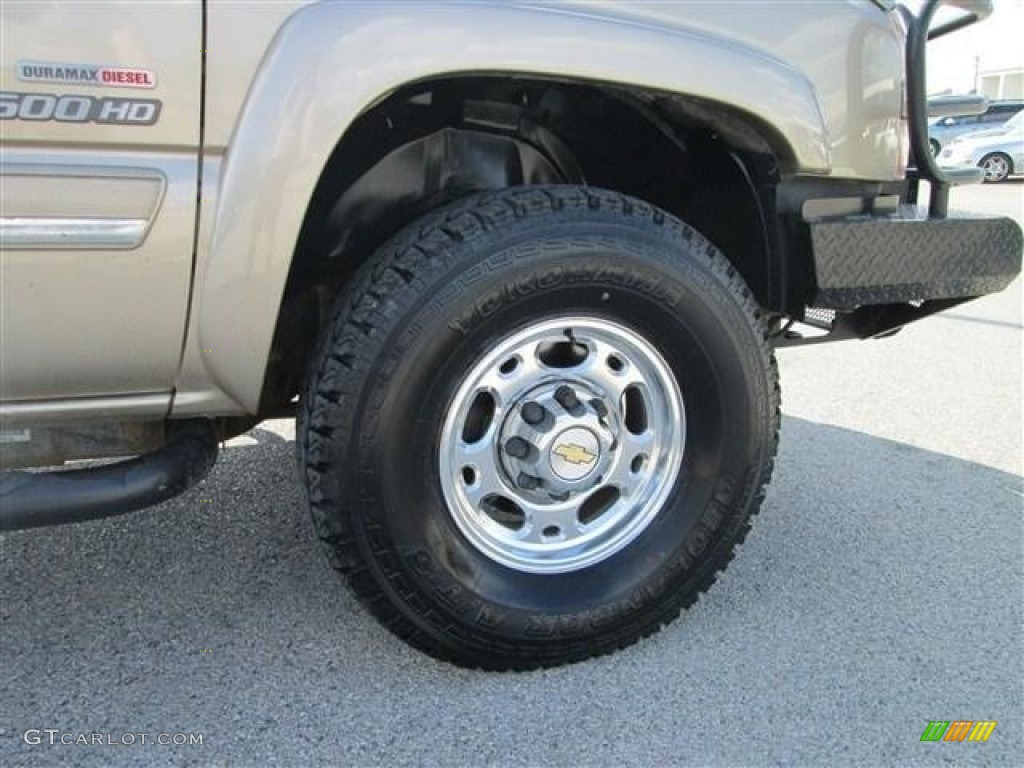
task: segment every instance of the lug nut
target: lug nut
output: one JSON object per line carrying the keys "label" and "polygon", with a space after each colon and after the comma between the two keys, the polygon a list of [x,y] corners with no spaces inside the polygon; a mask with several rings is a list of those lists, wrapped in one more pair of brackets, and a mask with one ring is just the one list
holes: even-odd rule
{"label": "lug nut", "polygon": [[590,400],[590,404],[600,419],[604,419],[608,416],[608,407],[599,399],[595,398]]}
{"label": "lug nut", "polygon": [[541,481],[537,478],[526,473],[520,473],[517,478],[517,483],[519,487],[528,490],[535,490],[541,485]]}
{"label": "lug nut", "polygon": [[530,449],[530,445],[527,441],[520,437],[513,437],[505,443],[505,452],[513,458],[522,459],[527,457]]}
{"label": "lug nut", "polygon": [[554,395],[555,400],[567,411],[571,412],[576,410],[580,406],[580,402],[573,389],[567,385],[563,385],[557,389]]}
{"label": "lug nut", "polygon": [[530,401],[524,404],[521,409],[521,414],[524,421],[531,426],[539,425],[544,419],[546,415],[546,409],[538,403]]}

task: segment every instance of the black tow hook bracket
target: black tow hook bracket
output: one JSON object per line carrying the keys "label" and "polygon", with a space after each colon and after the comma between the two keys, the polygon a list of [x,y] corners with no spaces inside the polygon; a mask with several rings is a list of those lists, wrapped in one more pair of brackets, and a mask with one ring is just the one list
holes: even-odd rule
{"label": "black tow hook bracket", "polygon": [[804,337],[799,332],[784,330],[772,338],[773,345],[777,348],[792,347],[847,340],[881,339],[894,335],[907,325],[971,300],[969,297],[926,301],[918,305],[908,304],[871,305],[860,307],[851,312],[837,313],[829,332],[814,336]]}

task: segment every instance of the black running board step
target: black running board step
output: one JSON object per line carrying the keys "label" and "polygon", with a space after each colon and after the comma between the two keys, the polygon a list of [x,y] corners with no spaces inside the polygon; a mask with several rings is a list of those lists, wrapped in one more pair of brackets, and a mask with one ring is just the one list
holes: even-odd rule
{"label": "black running board step", "polygon": [[182,424],[166,445],[152,453],[122,462],[95,467],[63,471],[33,473],[21,471],[10,471],[0,474],[0,532],[83,521],[122,514],[156,504],[181,494],[205,477],[216,460],[218,449],[217,435],[211,421],[196,421]]}

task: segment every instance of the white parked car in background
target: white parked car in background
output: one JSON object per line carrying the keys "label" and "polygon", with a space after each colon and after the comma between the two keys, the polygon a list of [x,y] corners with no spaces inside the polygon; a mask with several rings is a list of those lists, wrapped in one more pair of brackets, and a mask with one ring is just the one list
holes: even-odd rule
{"label": "white parked car in background", "polygon": [[1002,182],[1012,175],[1024,173],[1024,110],[1021,110],[1001,128],[976,132],[959,137],[952,142],[939,154],[938,165],[945,168],[975,165],[985,170],[984,182]]}

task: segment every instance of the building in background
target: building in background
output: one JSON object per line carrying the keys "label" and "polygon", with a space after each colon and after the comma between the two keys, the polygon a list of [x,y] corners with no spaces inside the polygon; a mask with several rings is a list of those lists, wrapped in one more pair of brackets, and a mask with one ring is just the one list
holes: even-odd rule
{"label": "building in background", "polygon": [[[1020,30],[1024,28],[1024,0],[995,0],[995,12],[991,18],[957,34],[939,38],[928,45],[928,93],[932,95],[980,92],[992,99],[1024,99],[1024,47]],[[961,14],[957,9],[943,9],[941,19],[946,21]],[[921,5],[920,0],[914,0],[915,11]]]}
{"label": "building in background", "polygon": [[1024,67],[1012,67],[1014,68],[996,69],[979,72],[978,91],[990,99],[1024,99]]}

